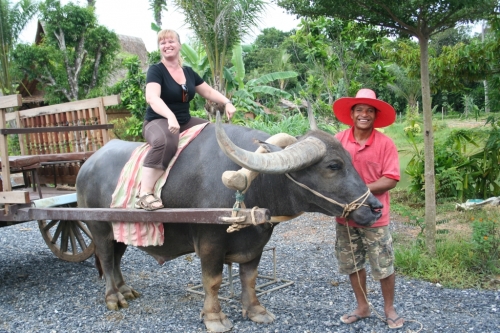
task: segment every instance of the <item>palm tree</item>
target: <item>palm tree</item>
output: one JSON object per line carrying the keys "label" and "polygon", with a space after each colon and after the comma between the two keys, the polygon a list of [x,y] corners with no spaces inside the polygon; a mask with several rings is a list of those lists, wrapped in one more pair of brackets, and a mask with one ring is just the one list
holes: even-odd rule
{"label": "palm tree", "polygon": [[14,91],[14,83],[11,74],[11,52],[21,32],[35,14],[38,6],[30,0],[22,0],[12,6],[9,0],[0,0],[0,90],[3,95],[12,94]]}
{"label": "palm tree", "polygon": [[258,19],[266,5],[265,0],[174,0],[175,4],[183,10],[187,23],[205,48],[212,73],[212,77],[209,84],[224,94],[225,94],[224,73],[224,68],[229,59],[233,46],[239,43],[245,35],[252,31],[257,25]]}
{"label": "palm tree", "polygon": [[419,79],[410,77],[406,71],[394,63],[393,65],[389,66],[389,70],[395,78],[395,82],[393,84],[389,82],[388,86],[397,96],[406,99],[408,106],[412,109],[416,108],[418,99],[422,96],[421,84]]}
{"label": "palm tree", "polygon": [[155,19],[154,25],[155,23],[156,27],[153,27],[153,30],[157,31],[161,30],[162,24],[162,11],[166,11],[167,9],[167,4],[166,0],[149,0],[150,9],[153,11],[154,21]]}

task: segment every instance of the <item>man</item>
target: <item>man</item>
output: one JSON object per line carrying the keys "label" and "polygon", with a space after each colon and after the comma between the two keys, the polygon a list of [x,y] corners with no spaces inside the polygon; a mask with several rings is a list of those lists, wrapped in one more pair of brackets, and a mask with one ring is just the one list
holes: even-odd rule
{"label": "man", "polygon": [[389,328],[399,328],[403,326],[405,320],[398,316],[393,304],[395,287],[394,260],[392,241],[388,226],[390,221],[389,216],[390,204],[389,191],[396,186],[400,178],[398,155],[396,147],[391,139],[375,129],[388,126],[395,121],[396,115],[394,108],[387,103],[377,99],[375,92],[369,89],[360,89],[355,98],[341,98],[333,103],[333,111],[339,121],[352,127],[339,133],[335,136],[351,155],[354,166],[370,190],[383,204],[382,217],[369,228],[359,226],[352,221],[337,217],[335,254],[339,264],[340,273],[349,275],[350,280],[357,303],[357,308],[350,313],[344,315],[339,319],[347,325],[370,316],[371,312],[367,298],[365,260],[368,255],[373,278],[380,281],[384,304],[385,317]]}

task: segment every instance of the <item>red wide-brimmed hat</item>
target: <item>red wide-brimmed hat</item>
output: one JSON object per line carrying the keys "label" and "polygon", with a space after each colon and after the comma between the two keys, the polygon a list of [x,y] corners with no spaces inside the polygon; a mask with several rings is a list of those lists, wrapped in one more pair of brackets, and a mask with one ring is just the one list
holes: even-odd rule
{"label": "red wide-brimmed hat", "polygon": [[347,125],[352,126],[354,125],[350,115],[352,107],[357,104],[366,104],[372,106],[378,110],[376,118],[374,122],[374,127],[379,128],[391,125],[396,119],[396,113],[393,107],[389,104],[381,100],[377,99],[374,91],[369,89],[361,89],[357,92],[356,97],[347,97],[341,98],[334,102],[333,109],[335,115],[339,121]]}

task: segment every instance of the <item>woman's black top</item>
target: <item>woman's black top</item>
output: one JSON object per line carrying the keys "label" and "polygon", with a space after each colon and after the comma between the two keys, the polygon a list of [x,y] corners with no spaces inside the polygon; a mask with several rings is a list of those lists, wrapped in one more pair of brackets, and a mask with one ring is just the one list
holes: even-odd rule
{"label": "woman's black top", "polygon": [[[182,102],[183,90],[180,84],[175,81],[170,74],[162,62],[152,65],[148,70],[146,80],[146,84],[153,81],[161,85],[161,92],[160,97],[175,115],[180,126],[181,125],[187,123],[191,117],[189,111],[189,102],[195,97],[195,87],[203,83],[204,81],[191,67],[183,66],[184,74],[186,78],[186,84],[188,91],[188,102]],[[146,111],[145,120],[148,121],[164,118],[164,117],[154,111],[149,104]]]}

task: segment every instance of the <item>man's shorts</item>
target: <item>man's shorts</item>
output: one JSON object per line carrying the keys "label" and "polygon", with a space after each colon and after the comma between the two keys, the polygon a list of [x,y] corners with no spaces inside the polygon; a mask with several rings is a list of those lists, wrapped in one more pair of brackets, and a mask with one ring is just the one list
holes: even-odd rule
{"label": "man's shorts", "polygon": [[338,223],[336,225],[336,232],[335,255],[337,259],[340,273],[349,275],[364,268],[367,255],[369,260],[372,275],[375,280],[379,280],[387,277],[394,273],[394,254],[392,244],[392,239],[388,226],[373,228],[357,228],[349,227],[351,242],[349,240],[348,227]]}

